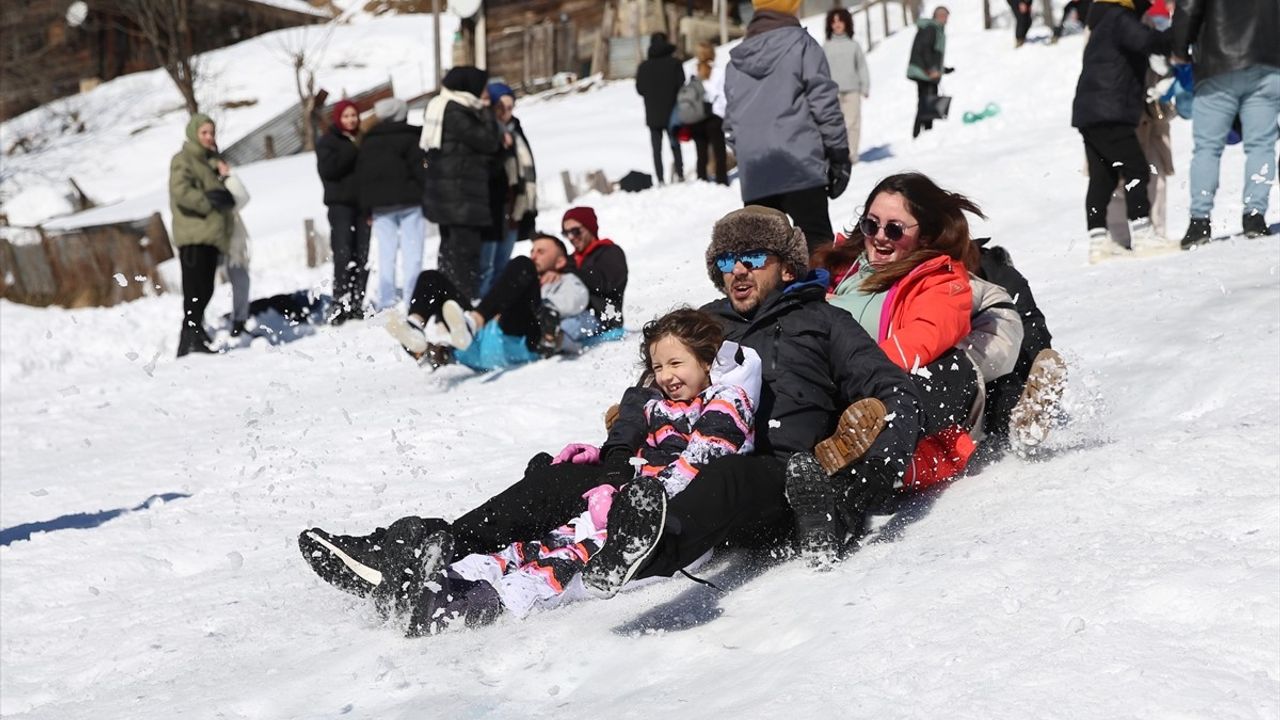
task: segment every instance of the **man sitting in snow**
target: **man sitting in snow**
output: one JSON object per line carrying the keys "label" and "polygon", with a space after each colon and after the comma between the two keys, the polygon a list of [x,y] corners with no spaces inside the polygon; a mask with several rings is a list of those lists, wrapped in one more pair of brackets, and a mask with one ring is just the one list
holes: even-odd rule
{"label": "man sitting in snow", "polygon": [[[595,323],[589,308],[591,298],[586,284],[570,270],[570,260],[565,245],[552,235],[536,234],[528,257],[512,258],[484,298],[474,306],[443,273],[437,270],[422,271],[416,282],[407,318],[392,313],[386,327],[411,355],[435,367],[455,361],[477,370],[485,371],[528,362],[566,350],[578,349],[576,341],[561,329],[562,322],[575,330]],[[440,320],[448,334],[448,345],[429,343],[425,332],[429,320]]]}
{"label": "man sitting in snow", "polygon": [[589,316],[563,323],[566,336],[577,346],[589,346],[605,340],[620,339],[623,333],[623,301],[628,279],[628,268],[624,251],[610,240],[600,238],[596,214],[591,207],[574,207],[566,211],[562,220],[562,233],[573,246],[574,251],[569,260],[569,265],[585,284],[590,294]]}

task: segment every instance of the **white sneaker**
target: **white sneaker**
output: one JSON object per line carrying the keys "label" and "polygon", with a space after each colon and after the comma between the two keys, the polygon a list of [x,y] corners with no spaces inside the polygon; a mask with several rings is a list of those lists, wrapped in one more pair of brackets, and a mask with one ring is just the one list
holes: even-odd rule
{"label": "white sneaker", "polygon": [[463,309],[457,301],[449,300],[441,306],[441,316],[449,332],[451,345],[458,350],[467,350],[473,342],[477,327],[474,320],[469,312]]}
{"label": "white sneaker", "polygon": [[1180,249],[1179,244],[1158,235],[1155,231],[1150,218],[1141,218],[1131,222],[1131,240],[1133,255],[1143,257],[1175,252]]}
{"label": "white sneaker", "polygon": [[1106,228],[1094,228],[1089,231],[1089,264],[1095,264],[1114,257],[1123,257],[1132,255],[1129,250],[1115,241]]}
{"label": "white sneaker", "polygon": [[423,329],[411,320],[409,320],[397,310],[388,311],[385,323],[385,327],[390,335],[396,339],[407,350],[415,355],[420,355],[427,350],[428,343]]}

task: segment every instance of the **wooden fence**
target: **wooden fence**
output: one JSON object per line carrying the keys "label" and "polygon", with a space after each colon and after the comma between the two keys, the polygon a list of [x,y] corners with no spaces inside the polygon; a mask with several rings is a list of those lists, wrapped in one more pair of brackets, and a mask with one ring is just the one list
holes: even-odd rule
{"label": "wooden fence", "polygon": [[890,4],[898,4],[900,8],[903,28],[909,28],[914,24],[919,14],[921,3],[916,0],[870,0],[858,6],[849,8],[854,21],[855,29],[859,24],[858,14],[862,15],[861,25],[865,28],[865,32],[862,36],[866,43],[866,49],[869,53],[876,46],[876,36],[872,33],[873,15],[879,18],[882,32],[880,38],[888,38],[892,33],[890,26]]}
{"label": "wooden fence", "polygon": [[[34,228],[18,233],[9,228],[0,239],[0,297],[23,304],[39,306],[57,305],[68,308],[110,306],[168,290],[155,266],[175,256],[159,213],[141,220],[57,231]],[[16,239],[20,233],[29,239]]]}

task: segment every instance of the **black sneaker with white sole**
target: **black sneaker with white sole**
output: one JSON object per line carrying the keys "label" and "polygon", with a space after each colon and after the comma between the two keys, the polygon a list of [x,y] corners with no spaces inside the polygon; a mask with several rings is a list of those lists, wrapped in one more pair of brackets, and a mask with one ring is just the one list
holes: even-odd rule
{"label": "black sneaker with white sole", "polygon": [[437,529],[433,531],[419,518],[410,517],[398,520],[389,527],[383,541],[383,580],[371,593],[376,610],[383,618],[411,616],[421,596],[431,582],[436,581],[452,558],[453,538],[447,530]]}
{"label": "black sneaker with white sole", "polygon": [[663,484],[654,478],[640,477],[630,482],[615,494],[608,518],[606,544],[588,561],[581,577],[587,589],[604,598],[612,597],[632,578],[652,554],[661,536],[666,520],[667,496]]}
{"label": "black sneaker with white sole", "polygon": [[[316,574],[332,586],[361,597],[367,597],[382,581],[382,572],[385,564],[383,542],[388,530],[381,527],[366,535],[335,535],[316,526],[300,533],[298,539],[299,547],[304,559]],[[409,516],[396,522],[403,524],[419,524],[426,533],[449,529],[449,523],[443,519]]]}
{"label": "black sneaker with white sole", "polygon": [[382,552],[381,541],[387,530],[379,527],[372,533],[361,536],[332,534],[318,527],[313,527],[300,533],[298,540],[300,550],[305,560],[316,574],[332,586],[361,597],[367,597],[382,580],[381,564]]}
{"label": "black sneaker with white sole", "polygon": [[838,560],[844,534],[837,512],[838,487],[812,453],[797,453],[788,460],[785,478],[786,496],[795,517],[796,539],[801,555],[811,567],[819,569],[830,569]]}

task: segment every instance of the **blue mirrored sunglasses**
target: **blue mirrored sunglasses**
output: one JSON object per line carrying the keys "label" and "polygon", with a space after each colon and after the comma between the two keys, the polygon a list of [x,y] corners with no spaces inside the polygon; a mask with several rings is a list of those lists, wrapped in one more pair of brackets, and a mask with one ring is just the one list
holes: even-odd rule
{"label": "blue mirrored sunglasses", "polygon": [[717,267],[722,273],[731,273],[737,263],[741,263],[748,270],[758,269],[765,265],[770,253],[765,250],[753,250],[739,253],[728,252],[717,255],[714,260]]}

